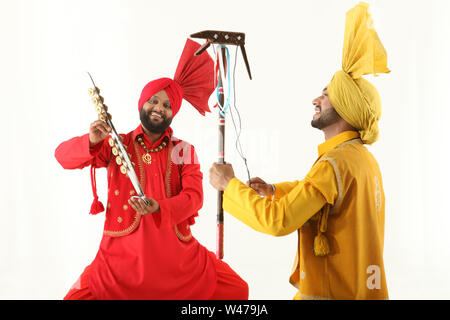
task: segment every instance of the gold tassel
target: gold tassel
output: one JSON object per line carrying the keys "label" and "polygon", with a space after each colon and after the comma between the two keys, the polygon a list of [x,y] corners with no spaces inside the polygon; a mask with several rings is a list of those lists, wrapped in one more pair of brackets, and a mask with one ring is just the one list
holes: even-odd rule
{"label": "gold tassel", "polygon": [[318,230],[317,234],[314,239],[314,245],[313,252],[315,256],[327,256],[330,252],[330,248],[328,240],[324,233],[327,229],[327,222],[328,216],[330,209],[330,205],[326,204],[322,209],[320,213],[319,221],[317,222]]}
{"label": "gold tassel", "polygon": [[324,234],[320,233],[314,238],[314,255],[317,256],[325,256],[329,254],[330,252],[330,250],[328,240]]}

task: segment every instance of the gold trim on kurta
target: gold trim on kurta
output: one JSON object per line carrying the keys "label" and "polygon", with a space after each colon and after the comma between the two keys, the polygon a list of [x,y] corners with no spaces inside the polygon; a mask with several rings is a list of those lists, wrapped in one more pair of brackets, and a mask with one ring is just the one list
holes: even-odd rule
{"label": "gold trim on kurta", "polygon": [[126,235],[132,232],[138,225],[140,221],[140,214],[136,213],[135,219],[134,220],[132,224],[127,228],[123,230],[119,231],[109,231],[105,230],[104,233],[106,235],[115,237],[120,236]]}
{"label": "gold trim on kurta", "polygon": [[[106,235],[114,237],[123,236],[128,234],[135,230],[136,228],[139,224],[141,216],[138,212],[135,212],[135,215],[133,223],[127,228],[123,230],[115,231],[104,230],[104,235]],[[140,155],[139,149],[137,145],[134,140],[134,138],[132,135],[131,139],[135,149],[137,157],[137,165],[139,169],[139,175],[138,179],[139,179],[142,187],[145,191],[145,182],[146,182],[144,169]],[[116,190],[117,194],[115,195],[118,195],[118,190]]]}
{"label": "gold trim on kurta", "polygon": [[168,153],[168,157],[166,173],[165,182],[165,186],[166,196],[167,198],[171,198],[172,197],[171,186],[171,155],[173,147],[173,143],[170,141],[169,140]]}
{"label": "gold trim on kurta", "polygon": [[178,228],[176,224],[174,227],[175,232],[177,236],[180,240],[185,242],[189,241],[192,237],[192,233],[190,233],[186,236],[182,235]]}

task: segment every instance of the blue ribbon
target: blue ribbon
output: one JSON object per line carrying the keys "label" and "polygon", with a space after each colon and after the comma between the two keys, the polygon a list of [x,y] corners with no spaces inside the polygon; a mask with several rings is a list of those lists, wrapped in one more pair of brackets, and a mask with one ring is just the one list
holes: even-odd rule
{"label": "blue ribbon", "polygon": [[[230,95],[229,93],[224,107],[221,106],[219,101],[219,86],[217,86],[216,93],[220,115],[224,118],[225,118],[225,112],[229,109],[230,99]],[[229,51],[227,47],[223,45],[222,44],[221,48],[225,48],[226,54],[227,75],[228,83],[228,88],[230,92],[230,64],[229,66],[230,56]],[[223,90],[223,86],[222,84],[222,88]],[[219,62],[220,64],[220,59]]]}

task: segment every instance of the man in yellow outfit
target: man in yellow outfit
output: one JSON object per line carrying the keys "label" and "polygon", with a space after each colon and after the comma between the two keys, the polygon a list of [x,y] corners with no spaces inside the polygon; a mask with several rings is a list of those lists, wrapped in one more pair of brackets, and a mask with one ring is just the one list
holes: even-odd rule
{"label": "man in yellow outfit", "polygon": [[374,143],[378,138],[378,121],[381,115],[381,102],[376,88],[361,76],[365,74],[388,73],[386,52],[373,26],[367,3],[360,3],[347,12],[344,42],[342,70],[336,72],[331,81],[323,91],[321,96],[313,100],[316,112],[310,125],[324,132],[326,141],[318,146],[318,158],[305,178],[299,181],[268,184],[259,178],[254,178],[246,185],[237,179],[230,164],[214,164],[210,171],[210,182],[216,189],[224,191],[223,202],[224,210],[257,231],[276,236],[287,235],[297,230],[299,239],[297,255],[290,281],[299,291],[293,299],[388,299],[383,257],[385,208],[385,201],[381,173],[376,160],[364,145]]}

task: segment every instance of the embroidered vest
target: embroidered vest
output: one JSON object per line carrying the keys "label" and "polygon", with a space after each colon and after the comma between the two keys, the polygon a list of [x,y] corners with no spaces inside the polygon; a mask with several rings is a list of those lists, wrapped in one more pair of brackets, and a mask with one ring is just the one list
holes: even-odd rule
{"label": "embroidered vest", "polygon": [[[120,172],[120,166],[116,163],[115,158],[111,152],[111,158],[107,167],[108,191],[108,203],[106,209],[106,214],[104,228],[104,234],[113,237],[125,236],[136,230],[139,225],[142,215],[132,209],[127,200],[132,196],[136,194],[130,179],[125,175]],[[183,159],[183,152],[184,148],[177,147],[180,143],[187,144],[181,140],[172,137],[168,144],[168,154],[166,174],[164,179],[166,197],[169,198],[178,195],[182,189],[181,172],[183,163],[179,163],[179,159]],[[133,132],[126,135],[120,135],[129,157],[133,163],[134,169],[144,191],[147,179],[140,149],[138,143],[136,143]],[[191,231],[189,226],[195,223],[194,218],[199,213],[195,213],[184,221],[174,226],[175,232],[178,238],[182,241],[187,242],[192,239]],[[179,157],[175,163],[172,158],[173,148],[179,151]]]}

